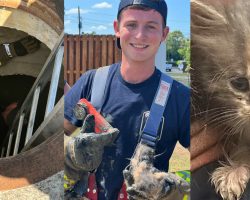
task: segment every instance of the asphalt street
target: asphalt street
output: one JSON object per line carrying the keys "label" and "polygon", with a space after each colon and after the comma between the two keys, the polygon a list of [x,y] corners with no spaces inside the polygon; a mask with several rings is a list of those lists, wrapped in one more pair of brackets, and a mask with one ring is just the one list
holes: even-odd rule
{"label": "asphalt street", "polygon": [[177,67],[173,67],[171,71],[172,72],[165,72],[176,80],[181,82],[188,86],[190,86],[190,74],[188,73],[184,73],[179,69]]}

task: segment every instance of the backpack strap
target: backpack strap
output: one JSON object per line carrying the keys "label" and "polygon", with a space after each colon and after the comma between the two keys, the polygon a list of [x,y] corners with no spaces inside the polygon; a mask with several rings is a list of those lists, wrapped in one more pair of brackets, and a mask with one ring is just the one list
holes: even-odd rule
{"label": "backpack strap", "polygon": [[91,97],[90,101],[93,106],[98,110],[96,111],[100,111],[104,101],[105,88],[109,72],[110,66],[105,66],[97,69],[95,74],[94,79],[92,84]]}
{"label": "backpack strap", "polygon": [[150,109],[150,113],[147,121],[143,130],[141,137],[141,142],[151,147],[155,148],[157,142],[160,138],[160,136],[158,136],[158,131],[162,116],[163,116],[164,111],[167,104],[171,89],[173,81],[173,79],[169,76],[163,73],[161,73],[161,77],[157,91]]}

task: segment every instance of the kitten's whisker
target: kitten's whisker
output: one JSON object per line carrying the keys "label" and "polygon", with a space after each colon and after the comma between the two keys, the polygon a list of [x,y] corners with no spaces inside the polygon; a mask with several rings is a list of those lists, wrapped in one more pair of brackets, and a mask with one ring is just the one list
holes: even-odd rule
{"label": "kitten's whisker", "polygon": [[223,112],[224,113],[229,112],[227,113],[231,112],[234,113],[238,110],[234,109],[233,111],[233,109],[229,110],[225,110],[222,108],[228,108],[226,107],[220,107],[220,108],[205,110],[207,111],[202,111],[198,113],[195,113],[195,115],[201,115],[199,114],[210,113],[208,114],[212,113],[210,114],[218,113],[222,113]]}
{"label": "kitten's whisker", "polygon": [[[239,133],[241,134],[243,133],[241,133],[243,129],[242,128],[242,127],[244,124],[245,123],[243,119],[241,119],[238,117],[237,117],[231,122],[235,124],[234,125],[229,127],[227,130],[227,133],[225,134],[230,135],[234,135]],[[229,122],[230,124],[230,121]]]}
{"label": "kitten's whisker", "polygon": [[230,110],[235,110],[237,109],[230,108],[230,109],[226,106],[222,106],[220,107],[213,108],[206,110],[208,111],[219,110],[219,111],[223,109]]}
{"label": "kitten's whisker", "polygon": [[217,119],[218,120],[222,118],[223,120],[223,118],[228,119],[231,117],[234,117],[235,115],[235,113],[225,113],[227,114],[223,113],[217,113],[219,114],[215,114],[211,117],[206,119],[211,120],[216,120]]}
{"label": "kitten's whisker", "polygon": [[230,114],[235,114],[236,112],[236,110],[219,110],[215,111],[209,111],[209,114],[224,114],[225,115],[229,113],[229,114],[232,113]]}
{"label": "kitten's whisker", "polygon": [[[219,117],[217,116],[213,116],[213,118],[212,118],[208,121],[207,122],[208,125],[212,125],[215,127],[218,126],[216,127],[227,125],[232,121],[233,123],[237,118],[238,117],[234,115],[236,114],[231,114],[233,115],[226,115],[226,116],[224,115]],[[213,125],[214,123],[216,125]],[[227,123],[224,123],[225,122]]]}

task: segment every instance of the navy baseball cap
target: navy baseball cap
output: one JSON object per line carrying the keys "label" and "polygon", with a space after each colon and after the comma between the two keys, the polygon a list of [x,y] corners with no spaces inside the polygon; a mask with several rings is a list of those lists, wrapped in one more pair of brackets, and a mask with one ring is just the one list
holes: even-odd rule
{"label": "navy baseball cap", "polygon": [[[155,10],[160,13],[163,18],[164,22],[165,26],[166,25],[167,11],[167,5],[165,1],[166,0],[121,0],[119,6],[117,16],[117,20],[122,10],[127,7],[133,5],[139,5],[147,7]],[[120,38],[117,38],[117,46],[120,50],[121,49],[120,42]]]}

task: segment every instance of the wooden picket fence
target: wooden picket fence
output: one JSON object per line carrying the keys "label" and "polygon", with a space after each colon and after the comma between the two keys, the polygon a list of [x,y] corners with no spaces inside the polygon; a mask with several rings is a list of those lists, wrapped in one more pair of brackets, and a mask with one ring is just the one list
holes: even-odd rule
{"label": "wooden picket fence", "polygon": [[81,75],[83,73],[90,69],[94,69],[114,63],[121,61],[121,52],[116,46],[116,41],[115,36],[111,35],[81,35],[83,36],[75,35],[65,35],[64,38],[64,77],[67,82],[72,86],[75,82]]}

